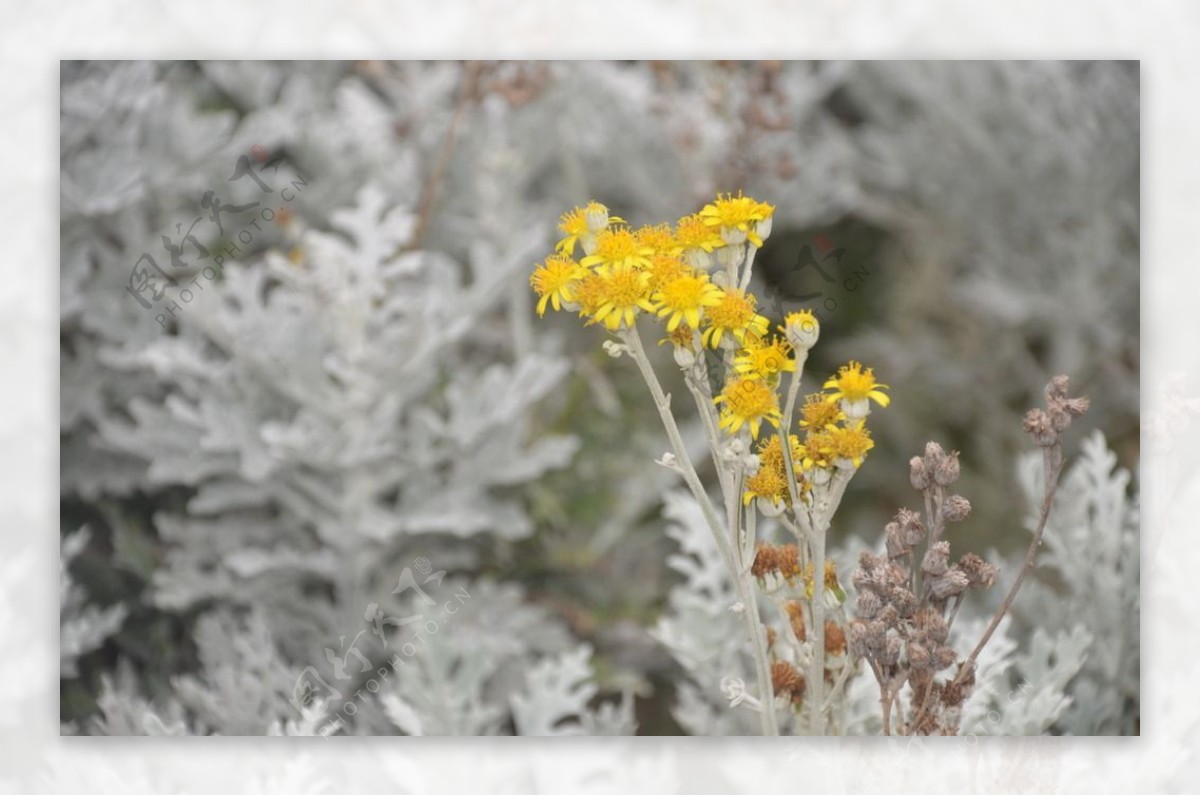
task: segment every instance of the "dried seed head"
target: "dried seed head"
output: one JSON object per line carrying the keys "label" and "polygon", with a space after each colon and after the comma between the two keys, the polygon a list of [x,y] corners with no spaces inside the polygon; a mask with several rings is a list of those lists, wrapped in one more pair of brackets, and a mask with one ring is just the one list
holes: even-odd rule
{"label": "dried seed head", "polygon": [[930,579],[929,586],[933,597],[939,600],[944,600],[962,593],[968,588],[969,582],[968,576],[956,567],[952,567],[943,574]]}
{"label": "dried seed head", "polygon": [[948,646],[940,646],[933,652],[933,659],[935,667],[939,671],[947,668],[953,665],[957,659],[957,655],[954,649]]}
{"label": "dried seed head", "polygon": [[907,554],[911,548],[905,542],[901,527],[897,522],[889,522],[885,527],[885,536],[887,553],[889,557],[894,559],[899,558]]}
{"label": "dried seed head", "polygon": [[860,591],[857,598],[857,612],[860,617],[870,619],[877,616],[883,605],[878,595],[872,591]]}
{"label": "dried seed head", "polygon": [[924,465],[927,472],[931,473],[935,472],[945,455],[944,450],[937,442],[930,441],[926,443],[924,459]]}
{"label": "dried seed head", "polygon": [[857,618],[851,622],[848,628],[848,650],[851,655],[857,657],[865,657],[868,651],[868,643],[869,631],[867,623]]}
{"label": "dried seed head", "polygon": [[924,669],[930,666],[931,660],[931,655],[927,648],[919,643],[911,641],[908,645],[908,660],[911,667],[915,669]]}
{"label": "dried seed head", "polygon": [[959,454],[955,451],[943,456],[941,460],[934,470],[934,481],[939,485],[944,487],[952,485],[958,478],[960,473]]}
{"label": "dried seed head", "polygon": [[887,631],[884,647],[880,655],[881,662],[890,666],[898,663],[903,646],[901,637],[898,631],[894,628]]}
{"label": "dried seed head", "polygon": [[924,460],[919,456],[915,456],[910,459],[910,481],[914,489],[921,491],[925,490],[930,485],[930,478],[925,466]]}
{"label": "dried seed head", "polygon": [[949,544],[945,541],[939,541],[930,546],[924,555],[921,567],[923,573],[932,576],[937,576],[945,573],[948,568]]}
{"label": "dried seed head", "polygon": [[967,576],[969,588],[975,589],[990,588],[995,582],[998,571],[997,567],[989,563],[973,553],[968,553],[960,559],[957,566]]}
{"label": "dried seed head", "polygon": [[915,623],[930,641],[939,644],[943,643],[948,639],[949,631],[948,626],[940,611],[928,608],[916,614]]}
{"label": "dried seed head", "polygon": [[1057,442],[1058,435],[1049,416],[1043,410],[1034,408],[1028,411],[1025,416],[1023,423],[1024,430],[1029,433],[1037,445],[1041,447],[1051,447]]}
{"label": "dried seed head", "polygon": [[917,597],[907,588],[897,588],[892,592],[890,605],[894,607],[900,617],[907,618],[913,615],[919,604]]}
{"label": "dried seed head", "polygon": [[971,504],[965,497],[956,494],[948,497],[943,507],[944,515],[947,520],[953,522],[958,522],[964,520],[969,516],[971,509]]}
{"label": "dried seed head", "polygon": [[925,537],[925,530],[917,513],[906,508],[901,508],[895,519],[901,526],[904,542],[911,547],[921,543]]}

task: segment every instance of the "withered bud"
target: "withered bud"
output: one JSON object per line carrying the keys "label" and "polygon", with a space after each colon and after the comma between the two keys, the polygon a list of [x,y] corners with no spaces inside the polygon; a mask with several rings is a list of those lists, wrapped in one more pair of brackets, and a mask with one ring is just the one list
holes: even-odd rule
{"label": "withered bud", "polygon": [[788,698],[794,703],[800,702],[803,698],[805,687],[805,680],[800,671],[792,664],[786,661],[775,661],[771,667],[771,677],[773,690],[776,695],[782,695]]}
{"label": "withered bud", "polygon": [[902,508],[897,514],[896,520],[901,526],[904,542],[911,547],[919,544],[925,540],[925,530],[917,513],[906,508]]}
{"label": "withered bud", "polygon": [[924,460],[919,456],[915,456],[910,459],[910,481],[914,489],[921,491],[927,489],[930,484],[930,478],[925,466]]}
{"label": "withered bud", "polygon": [[998,571],[997,567],[989,563],[974,553],[967,553],[960,560],[957,566],[967,576],[969,588],[976,589],[990,588],[995,582]]}
{"label": "withered bud", "polygon": [[870,619],[876,617],[881,609],[883,604],[878,595],[872,591],[862,591],[858,593],[857,602],[857,612],[859,616],[866,619]]}
{"label": "withered bud", "polygon": [[947,668],[953,665],[957,659],[957,655],[954,649],[948,646],[940,646],[933,652],[933,659],[935,667],[939,671]]}
{"label": "withered bud", "polygon": [[952,485],[958,478],[960,473],[959,454],[955,451],[943,456],[939,464],[934,470],[934,481],[939,485],[944,487]]}
{"label": "withered bud", "polygon": [[942,575],[948,569],[949,543],[943,540],[930,545],[923,558],[921,568],[923,573],[932,576]]}
{"label": "withered bud", "polygon": [[1051,447],[1057,442],[1058,435],[1049,416],[1043,410],[1034,408],[1028,411],[1025,416],[1023,422],[1024,431],[1028,432],[1039,447]]}
{"label": "withered bud", "polygon": [[944,515],[947,520],[953,522],[959,522],[966,519],[969,515],[971,510],[971,504],[965,497],[956,494],[948,497],[943,507]]}
{"label": "withered bud", "polygon": [[789,600],[784,605],[785,610],[789,618],[792,630],[798,641],[803,642],[806,640],[806,628],[804,616],[803,607],[799,601],[795,600]]}
{"label": "withered bud", "polygon": [[845,633],[837,623],[831,620],[827,620],[825,626],[824,647],[827,654],[836,656],[841,655],[846,652],[847,646],[847,641]]}
{"label": "withered bud", "polygon": [[930,641],[940,644],[945,642],[949,635],[949,628],[940,611],[928,608],[918,613],[915,618],[915,623]]}
{"label": "withered bud", "polygon": [[916,609],[919,603],[917,598],[908,588],[896,588],[891,595],[890,605],[894,607],[900,617],[905,618],[912,616]]}
{"label": "withered bud", "polygon": [[967,589],[969,582],[968,576],[956,567],[952,567],[943,574],[930,579],[929,584],[932,596],[940,601],[960,594]]}
{"label": "withered bud", "polygon": [[911,667],[915,669],[924,669],[930,666],[931,656],[927,648],[916,642],[910,642],[908,645],[908,660]]}
{"label": "withered bud", "polygon": [[898,663],[902,649],[902,640],[898,631],[894,628],[887,631],[885,643],[880,655],[880,659],[883,664],[890,666]]}
{"label": "withered bud", "polygon": [[889,522],[885,527],[885,536],[887,553],[889,557],[894,559],[899,558],[905,555],[909,552],[910,548],[904,541],[901,526],[895,522]]}
{"label": "withered bud", "polygon": [[1050,379],[1045,389],[1045,393],[1048,400],[1057,399],[1064,399],[1068,396],[1069,386],[1069,377],[1065,375],[1061,374],[1055,376]]}
{"label": "withered bud", "polygon": [[867,623],[857,618],[851,622],[848,628],[848,650],[851,655],[857,657],[865,657],[868,651],[868,640],[869,632]]}
{"label": "withered bud", "polygon": [[756,549],[756,554],[750,572],[757,578],[764,578],[767,574],[776,573],[789,580],[796,578],[801,574],[801,568],[799,562],[799,551],[797,545],[772,545],[761,542]]}
{"label": "withered bud", "polygon": [[774,628],[767,627],[766,630],[767,647],[769,649],[773,648],[777,638],[777,634]]}
{"label": "withered bud", "polygon": [[866,627],[867,631],[865,642],[869,649],[874,652],[878,652],[882,650],[886,642],[887,625],[881,620],[875,620],[867,623]]}
{"label": "withered bud", "polygon": [[937,442],[931,441],[926,443],[924,459],[924,465],[926,470],[931,473],[935,471],[940,464],[945,455],[944,450]]}
{"label": "withered bud", "polygon": [[882,622],[889,627],[895,626],[899,619],[899,613],[897,609],[893,604],[886,603],[880,611],[878,615],[878,620]]}

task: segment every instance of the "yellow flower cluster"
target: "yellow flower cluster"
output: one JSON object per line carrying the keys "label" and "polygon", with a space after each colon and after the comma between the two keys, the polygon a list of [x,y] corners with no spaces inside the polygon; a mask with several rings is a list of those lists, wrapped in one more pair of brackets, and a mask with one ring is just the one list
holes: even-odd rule
{"label": "yellow flower cluster", "polygon": [[[587,325],[601,324],[613,334],[632,329],[643,313],[663,324],[663,342],[670,341],[677,349],[676,361],[687,369],[709,348],[725,363],[725,386],[713,400],[720,412],[719,427],[734,436],[746,429],[757,440],[764,422],[779,428],[782,416],[779,394],[783,374],[797,372],[796,351],[808,352],[819,336],[819,321],[807,309],[787,315],[777,335],[770,335],[768,319],[757,312],[757,299],[722,270],[713,275],[719,249],[760,247],[769,234],[775,207],[741,194],[718,196],[697,213],[681,217],[674,225],[658,224],[633,228],[595,201],[562,214],[558,228],[562,234],[554,253],[537,265],[529,281],[538,297],[537,312],[543,316],[547,308],[577,312]],[[872,370],[852,361],[823,384],[826,391],[806,397],[798,424],[804,439],[787,430],[798,493],[804,494],[821,480],[815,471],[860,465],[874,444],[865,423],[870,401],[888,406],[887,385],[877,383]],[[743,500],[748,503],[759,497],[772,504],[791,503],[780,436],[772,434],[758,445],[759,468],[746,479]],[[735,272],[743,250],[720,260]]]}
{"label": "yellow flower cluster", "polygon": [[535,268],[530,281],[538,297],[537,311],[542,316],[548,307],[578,311],[588,324],[602,323],[610,332],[631,327],[641,312],[652,313],[664,321],[668,332],[674,332],[684,324],[702,333],[704,344],[715,348],[728,337],[740,345],[748,335],[763,336],[769,326],[766,318],[756,313],[756,299],[744,291],[715,284],[709,276],[715,250],[752,239],[759,246],[768,229],[774,207],[740,195],[736,197],[720,197],[697,214],[681,218],[674,226],[659,224],[633,229],[620,218],[610,216],[606,206],[594,201],[562,214],[558,228],[562,235],[553,254]]}

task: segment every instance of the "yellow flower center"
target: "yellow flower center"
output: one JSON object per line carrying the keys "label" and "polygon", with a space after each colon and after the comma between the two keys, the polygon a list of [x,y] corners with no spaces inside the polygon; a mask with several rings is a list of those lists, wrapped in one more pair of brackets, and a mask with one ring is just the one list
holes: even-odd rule
{"label": "yellow flower center", "polygon": [[693,269],[676,257],[661,255],[650,257],[649,273],[651,274],[650,285],[652,289],[659,290],[664,285],[686,275],[693,273]]}
{"label": "yellow flower center", "polygon": [[664,255],[672,254],[677,246],[674,235],[669,227],[665,223],[653,226],[643,226],[634,234],[639,245],[646,248],[652,249],[655,254]]}
{"label": "yellow flower center", "polygon": [[778,410],[777,395],[760,380],[746,379],[739,379],[729,383],[722,394],[731,414],[746,419],[762,418]]}
{"label": "yellow flower center", "polygon": [[826,400],[824,396],[818,393],[814,393],[806,396],[805,402],[801,410],[802,415],[801,426],[816,431],[823,430],[828,426],[841,420],[844,416],[838,403]]}
{"label": "yellow flower center", "polygon": [[559,292],[568,287],[578,274],[578,265],[568,258],[559,256],[550,256],[545,262],[543,266],[535,270],[531,277],[531,285],[539,296],[543,296]]}
{"label": "yellow flower center", "polygon": [[603,293],[605,302],[610,303],[619,308],[633,306],[646,297],[647,287],[645,276],[642,272],[626,268],[613,271],[603,277]]}
{"label": "yellow flower center", "polygon": [[755,316],[755,305],[752,298],[733,291],[725,290],[719,303],[709,309],[709,316],[712,326],[727,329],[741,329],[746,327]]}
{"label": "yellow flower center", "polygon": [[846,459],[858,464],[866,454],[874,445],[869,432],[861,421],[853,426],[836,428],[829,431],[830,439],[830,454],[836,458]]}
{"label": "yellow flower center", "polygon": [[584,277],[573,289],[575,300],[579,305],[581,314],[588,316],[594,315],[606,301],[606,285],[605,278],[595,273],[591,273]]}
{"label": "yellow flower center", "polygon": [[700,248],[708,252],[724,244],[719,235],[698,215],[692,215],[680,219],[677,223],[675,234],[675,239],[678,245],[683,248]]}
{"label": "yellow flower center", "polygon": [[595,255],[606,263],[622,263],[640,257],[638,243],[632,232],[626,228],[604,230],[597,235]]}

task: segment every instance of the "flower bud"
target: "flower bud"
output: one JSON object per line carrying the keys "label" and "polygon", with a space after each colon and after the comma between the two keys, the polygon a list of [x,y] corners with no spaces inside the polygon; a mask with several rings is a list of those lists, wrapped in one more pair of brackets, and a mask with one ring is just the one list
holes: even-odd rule
{"label": "flower bud", "polygon": [[785,320],[785,336],[789,343],[798,351],[806,351],[812,348],[818,340],[820,332],[820,325],[815,315],[808,311],[799,311],[788,315]]}
{"label": "flower bud", "polygon": [[590,202],[587,206],[585,212],[585,219],[589,231],[594,234],[608,227],[609,217],[608,207],[596,202]]}
{"label": "flower bud", "polygon": [[771,233],[773,225],[773,216],[768,216],[768,217],[759,221],[755,225],[755,232],[761,239],[765,240]]}
{"label": "flower bud", "polygon": [[674,346],[674,359],[678,366],[683,370],[688,370],[694,366],[696,361],[696,357],[694,352],[687,348],[682,346]]}

